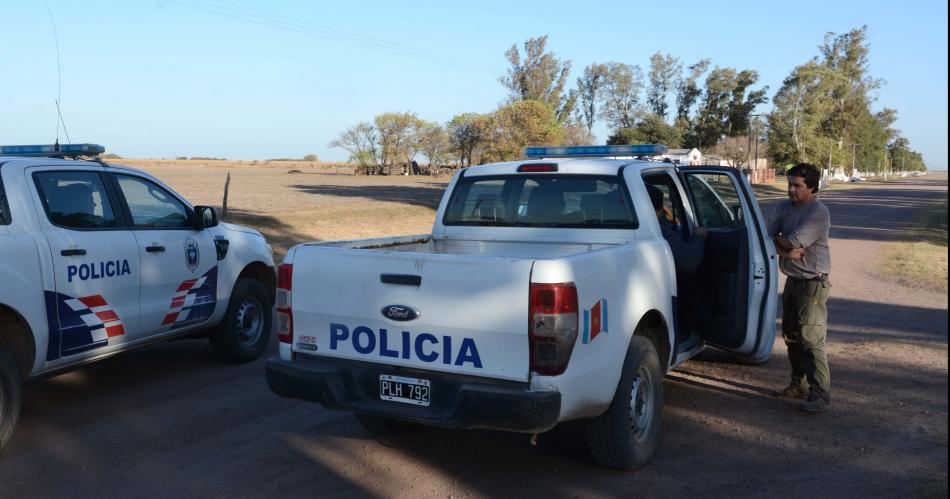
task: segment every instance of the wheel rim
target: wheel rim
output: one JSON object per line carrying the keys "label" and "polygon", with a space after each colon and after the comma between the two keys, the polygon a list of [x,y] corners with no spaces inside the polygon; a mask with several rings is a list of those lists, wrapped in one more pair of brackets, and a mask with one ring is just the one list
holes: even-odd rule
{"label": "wheel rim", "polygon": [[262,334],[264,318],[262,305],[256,298],[250,297],[242,301],[237,311],[235,324],[238,334],[238,339],[242,344],[250,346],[256,344]]}
{"label": "wheel rim", "polygon": [[642,365],[636,372],[631,389],[630,413],[631,423],[631,427],[635,438],[640,439],[648,433],[655,415],[655,408],[654,399],[655,395],[651,371]]}

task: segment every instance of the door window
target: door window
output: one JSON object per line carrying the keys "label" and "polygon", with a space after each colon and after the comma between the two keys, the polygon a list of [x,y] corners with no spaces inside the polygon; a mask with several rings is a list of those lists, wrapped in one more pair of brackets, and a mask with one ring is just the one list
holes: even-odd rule
{"label": "door window", "polygon": [[11,220],[7,201],[3,184],[2,178],[0,178],[0,225],[5,225],[10,224]]}
{"label": "door window", "polygon": [[701,224],[710,229],[736,229],[744,226],[743,213],[739,195],[733,181],[728,175],[713,173],[709,174],[690,174],[686,176],[697,216]]}
{"label": "door window", "polygon": [[183,203],[155,183],[142,178],[125,175],[118,175],[117,179],[130,211],[134,228],[191,228],[190,218],[188,210]]}
{"label": "door window", "polygon": [[80,229],[99,229],[116,227],[118,222],[101,178],[98,172],[84,171],[60,171],[58,172],[39,172],[34,176],[48,219],[55,225],[67,228]]}

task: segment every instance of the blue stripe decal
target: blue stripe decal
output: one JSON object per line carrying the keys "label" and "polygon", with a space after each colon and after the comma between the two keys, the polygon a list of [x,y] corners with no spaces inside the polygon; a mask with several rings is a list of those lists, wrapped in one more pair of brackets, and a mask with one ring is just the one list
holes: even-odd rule
{"label": "blue stripe decal", "polygon": [[590,312],[586,310],[584,312],[584,326],[582,342],[586,345],[589,341],[590,321]]}
{"label": "blue stripe decal", "polygon": [[606,333],[609,331],[608,326],[608,317],[607,300],[603,298],[602,303],[602,332]]}

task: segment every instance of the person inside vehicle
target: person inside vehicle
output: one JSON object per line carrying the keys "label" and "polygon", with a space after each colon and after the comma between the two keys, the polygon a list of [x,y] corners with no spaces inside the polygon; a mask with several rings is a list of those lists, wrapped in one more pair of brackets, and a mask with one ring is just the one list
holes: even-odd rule
{"label": "person inside vehicle", "polygon": [[705,239],[709,233],[706,229],[698,226],[694,228],[691,235],[687,240],[681,226],[670,221],[669,210],[664,207],[664,193],[657,187],[647,184],[647,189],[661,228],[662,235],[669,245],[673,255],[676,272],[687,274],[695,272],[703,260]]}

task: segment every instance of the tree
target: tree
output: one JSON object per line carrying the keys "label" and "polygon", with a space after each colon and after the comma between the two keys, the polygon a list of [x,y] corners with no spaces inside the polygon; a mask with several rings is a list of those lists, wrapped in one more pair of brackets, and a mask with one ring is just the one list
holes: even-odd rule
{"label": "tree", "polygon": [[867,26],[842,34],[827,33],[818,56],[795,68],[774,98],[775,109],[770,118],[769,142],[771,154],[776,162],[807,161],[826,165],[829,169],[836,165],[854,164],[873,171],[885,168],[887,158],[884,148],[895,132],[889,127],[894,122],[895,111],[886,109],[874,114],[869,107],[875,99],[875,92],[884,82],[869,76]]}
{"label": "tree", "polygon": [[640,101],[640,93],[643,87],[643,75],[640,67],[622,63],[612,62],[606,64],[606,75],[604,79],[601,110],[601,114],[611,128],[615,130],[622,128],[633,128],[639,115],[643,113]]}
{"label": "tree", "polygon": [[874,99],[871,93],[879,89],[883,81],[869,76],[868,60],[869,48],[867,41],[867,25],[842,35],[830,32],[825,35],[824,44],[820,46],[821,63],[833,77],[828,79],[827,84],[830,96],[835,106],[826,119],[824,125],[832,137],[837,139],[839,148],[844,147],[848,133],[869,109],[869,105]]}
{"label": "tree", "polygon": [[827,139],[823,125],[834,104],[826,87],[829,76],[828,69],[813,61],[795,68],[787,78],[773,99],[773,111],[769,115],[769,136],[770,150],[775,164],[783,164],[805,162],[822,165],[832,151],[832,142]]}
{"label": "tree", "polygon": [[642,143],[664,144],[670,148],[678,148],[681,144],[681,134],[676,128],[667,124],[660,116],[653,114],[647,114],[636,126],[635,130],[638,139]]}
{"label": "tree", "polygon": [[641,143],[637,131],[631,128],[620,128],[607,138],[607,145],[624,145]]}
{"label": "tree", "polygon": [[474,113],[466,113],[454,116],[447,125],[448,138],[451,149],[458,155],[460,168],[472,165],[476,152],[489,138],[491,126],[491,116]]}
{"label": "tree", "polygon": [[717,66],[707,76],[702,102],[695,123],[691,142],[695,141],[697,147],[716,144],[724,136],[736,136],[749,133],[749,115],[756,106],[766,101],[767,86],[757,90],[750,90],[750,86],[757,82],[759,75],[753,70],[738,71],[734,68],[721,68]]}
{"label": "tree", "polygon": [[505,55],[511,65],[506,76],[500,77],[500,82],[509,90],[511,102],[529,100],[537,100],[545,103],[553,109],[558,123],[563,124],[571,117],[576,104],[577,94],[576,90],[565,91],[571,68],[571,62],[561,60],[552,53],[545,51],[547,35],[536,38],[530,38],[524,44],[524,55],[523,59],[516,45],[511,46]]}
{"label": "tree", "polygon": [[711,62],[709,59],[703,59],[687,68],[688,74],[679,78],[676,83],[676,87],[677,93],[676,97],[677,107],[676,115],[677,119],[684,119],[688,121],[693,108],[702,92],[697,82],[708,69]]}
{"label": "tree", "polygon": [[571,123],[563,128],[563,139],[561,143],[563,145],[571,146],[586,145],[591,145],[595,143],[595,137],[584,125],[576,123]]}
{"label": "tree", "polygon": [[[377,131],[381,162],[389,175],[393,174],[396,165],[410,165],[418,151],[418,143],[417,132],[423,121],[414,113],[404,112],[406,113],[383,113],[374,118]],[[411,175],[413,168],[408,168]]]}
{"label": "tree", "polygon": [[484,154],[488,161],[508,161],[522,158],[524,147],[530,145],[556,145],[562,140],[563,130],[558,123],[554,110],[546,103],[534,100],[527,100],[514,102],[500,107],[493,115],[490,139],[487,144],[489,149]]}
{"label": "tree", "polygon": [[370,174],[379,173],[377,167],[377,130],[371,123],[361,122],[338,134],[338,138],[329,143],[329,147],[341,147],[350,153],[349,160],[357,163],[357,174]]}
{"label": "tree", "polygon": [[728,160],[731,166],[738,168],[745,166],[749,157],[749,152],[747,148],[748,137],[742,136],[737,136],[733,137],[727,137],[716,145],[713,149],[713,152]]}
{"label": "tree", "polygon": [[589,135],[592,133],[592,127],[597,115],[597,103],[600,98],[601,91],[607,71],[607,66],[603,64],[593,64],[585,68],[583,76],[577,79],[577,92],[580,103],[578,120],[585,126]]}
{"label": "tree", "polygon": [[682,69],[682,65],[678,59],[670,55],[663,56],[659,51],[651,56],[651,62],[649,76],[650,84],[647,93],[647,101],[650,108],[655,115],[665,120],[667,112],[668,104],[667,99],[670,92],[673,88]]}
{"label": "tree", "polygon": [[440,164],[444,164],[449,152],[449,143],[448,136],[444,128],[437,123],[423,121],[418,131],[419,150],[427,157],[429,164],[429,173],[434,175]]}
{"label": "tree", "polygon": [[308,154],[303,157],[303,161],[311,162],[315,162],[319,161],[318,157],[316,154],[310,153],[312,154]]}

